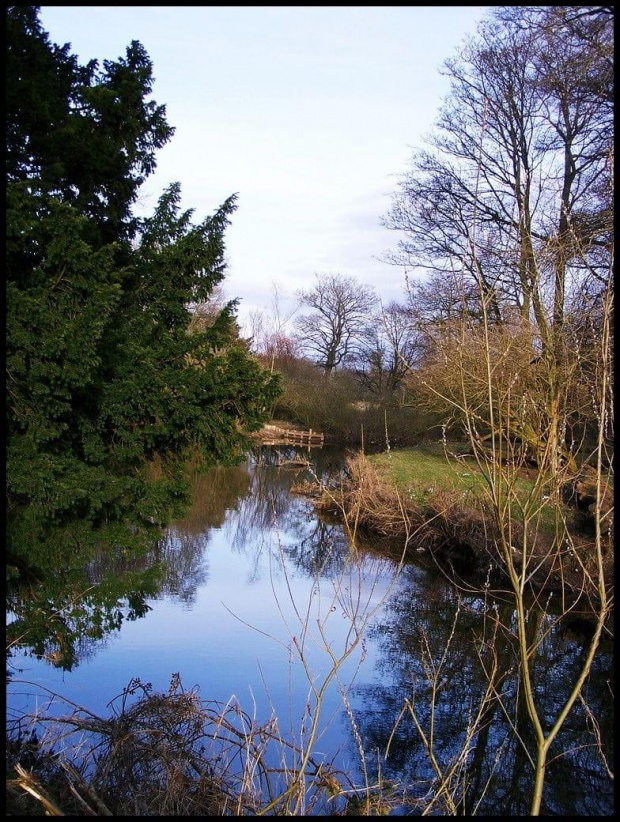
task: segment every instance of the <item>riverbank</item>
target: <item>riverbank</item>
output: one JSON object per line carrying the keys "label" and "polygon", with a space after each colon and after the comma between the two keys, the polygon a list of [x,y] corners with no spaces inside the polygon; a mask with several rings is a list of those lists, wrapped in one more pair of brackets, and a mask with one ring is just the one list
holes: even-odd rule
{"label": "riverbank", "polygon": [[[465,444],[452,445],[446,458],[442,443],[388,452],[368,457],[361,452],[348,458],[346,482],[325,491],[317,502],[319,511],[342,517],[351,535],[361,532],[382,536],[393,542],[396,550],[406,555],[427,554],[440,564],[458,584],[473,588],[490,584],[505,588],[508,578],[506,557],[502,554],[500,525],[489,495],[489,486]],[[524,468],[519,471],[504,471],[506,504],[502,532],[510,534],[509,547],[517,574],[523,571],[523,550],[526,545],[527,586],[535,595],[552,592],[593,601],[598,598],[599,573],[592,524],[577,507],[560,500],[553,504],[543,485],[538,484],[535,470]],[[613,533],[611,527],[602,535],[605,584],[611,591],[613,584]],[[534,513],[524,527],[522,512],[527,504]]]}

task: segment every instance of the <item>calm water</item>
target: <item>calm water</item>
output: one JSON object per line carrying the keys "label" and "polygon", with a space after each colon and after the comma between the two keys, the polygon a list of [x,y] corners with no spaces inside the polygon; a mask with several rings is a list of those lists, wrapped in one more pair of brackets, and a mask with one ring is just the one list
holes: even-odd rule
{"label": "calm water", "polygon": [[[48,645],[35,651],[25,643],[11,658],[12,680],[8,688],[9,717],[42,707],[50,690],[100,715],[134,676],[164,692],[176,672],[187,689],[197,686],[203,699],[235,700],[261,724],[276,715],[280,733],[296,743],[305,740],[315,708],[311,685],[318,689],[331,677],[321,709],[321,735],[315,745],[315,759],[329,761],[362,783],[360,743],[369,776],[378,772],[422,797],[434,775],[405,702],[414,706],[419,721],[429,732],[431,716],[429,670],[442,662],[434,720],[434,742],[436,757],[445,767],[463,744],[468,721],[486,685],[475,642],[491,624],[482,599],[459,596],[436,570],[385,558],[373,543],[365,544],[353,557],[341,525],[319,519],[309,498],[290,493],[290,487],[308,476],[301,467],[276,465],[279,456],[289,459],[309,453],[290,448],[262,447],[242,466],[215,470],[195,480],[193,507],[184,519],[172,525],[147,558],[93,561],[87,573],[98,586],[110,576],[127,580],[156,564],[164,571],[155,592],[138,606],[121,599],[116,628],[100,631],[98,640],[85,630],[75,644],[71,666]],[[483,730],[473,738],[467,766],[467,815],[527,815],[531,786],[531,768],[526,754],[509,729],[516,722],[526,745],[533,749],[513,675],[514,651],[505,639],[496,663],[503,677],[500,690],[506,712],[494,704],[486,716]],[[558,756],[549,769],[545,799],[545,814],[609,815],[613,809],[613,783],[608,776],[583,709],[571,716],[553,751]],[[541,646],[537,661],[538,698],[547,716],[555,716],[566,697],[566,683],[573,678],[585,651],[581,635],[552,632]],[[612,648],[599,656],[586,691],[589,710],[597,718],[608,766],[613,768],[613,697]],[[318,475],[336,474],[341,465],[341,453],[312,449],[311,458]],[[492,606],[509,623],[511,610],[497,602]],[[532,630],[544,627],[532,611]]]}

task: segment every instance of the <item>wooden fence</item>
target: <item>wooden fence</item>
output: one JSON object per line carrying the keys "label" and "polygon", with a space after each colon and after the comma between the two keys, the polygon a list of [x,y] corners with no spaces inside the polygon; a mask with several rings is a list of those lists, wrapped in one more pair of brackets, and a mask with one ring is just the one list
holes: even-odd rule
{"label": "wooden fence", "polygon": [[324,434],[310,429],[306,431],[286,428],[282,428],[272,425],[265,425],[261,430],[254,435],[265,444],[282,444],[286,443],[303,445],[308,446],[322,446],[324,443]]}

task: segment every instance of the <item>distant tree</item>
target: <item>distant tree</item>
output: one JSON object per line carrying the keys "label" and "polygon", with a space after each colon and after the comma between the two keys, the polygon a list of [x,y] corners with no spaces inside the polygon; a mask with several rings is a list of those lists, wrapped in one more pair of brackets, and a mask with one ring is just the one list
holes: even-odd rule
{"label": "distant tree", "polygon": [[[227,299],[222,285],[220,284],[215,286],[207,299],[189,306],[191,317],[188,327],[188,331],[192,333],[203,331],[213,325],[223,310],[234,310],[236,306],[236,301]],[[239,328],[235,329],[239,334]]]}
{"label": "distant tree", "polygon": [[257,309],[251,312],[249,320],[250,328],[250,342],[252,350],[267,364],[272,371],[284,361],[288,361],[300,355],[298,343],[291,335],[289,328],[289,322],[297,310],[296,306],[285,311],[282,306],[282,295],[275,281],[272,285],[272,300],[269,309]]}
{"label": "distant tree", "polygon": [[381,305],[380,309],[372,318],[366,330],[358,359],[358,366],[362,384],[378,397],[388,398],[400,389],[404,378],[417,361],[422,351],[422,338],[406,306],[393,301],[385,306]]}
{"label": "distant tree", "polygon": [[[80,66],[68,48],[51,44],[39,21],[37,7],[9,7],[7,14],[7,444],[8,546],[15,555],[46,554],[48,561],[70,547],[74,553],[114,532],[115,544],[127,544],[154,524],[165,522],[182,491],[181,466],[189,453],[199,453],[208,463],[232,458],[244,446],[244,431],[260,426],[277,391],[277,380],[264,372],[238,337],[231,301],[210,318],[209,325],[190,332],[193,306],[209,301],[225,274],[224,233],[236,205],[234,195],[206,220],[195,225],[191,211],[180,211],[180,185],[174,184],[164,192],[152,217],[139,221],[131,211],[141,183],[155,168],[155,153],[171,136],[164,108],[147,99],[152,85],[152,64],[140,43],[132,42],[124,59]],[[131,531],[117,524],[133,522]]]}
{"label": "distant tree", "polygon": [[355,278],[334,274],[317,275],[314,288],[307,290],[300,290],[298,294],[299,303],[302,308],[310,309],[310,313],[299,316],[296,322],[300,346],[312,359],[329,373],[358,353],[373,309],[377,303],[377,297],[371,287],[360,284]]}

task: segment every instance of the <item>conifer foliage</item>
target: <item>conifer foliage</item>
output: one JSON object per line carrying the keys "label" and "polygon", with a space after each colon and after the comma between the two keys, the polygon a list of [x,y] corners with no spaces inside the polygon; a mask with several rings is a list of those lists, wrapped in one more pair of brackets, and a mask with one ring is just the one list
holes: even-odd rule
{"label": "conifer foliage", "polygon": [[207,462],[224,461],[237,455],[245,442],[244,433],[261,425],[278,390],[277,379],[262,370],[239,338],[234,316],[235,300],[227,304],[209,327],[190,332],[191,307],[206,301],[224,276],[224,232],[236,205],[234,195],[201,224],[180,209],[180,185],[174,184],[163,193],[152,217],[140,220],[132,212],[141,183],[155,169],[155,153],[173,136],[163,107],[150,100],[153,67],[142,45],[133,40],[124,58],[81,66],[68,45],[54,46],[42,27],[37,6],[9,7],[7,11],[7,452],[8,542],[10,551],[25,558],[45,545],[61,549],[102,540],[111,528],[119,539],[119,524],[133,520],[131,533],[165,521],[181,493],[180,468],[190,453],[199,453]]}

